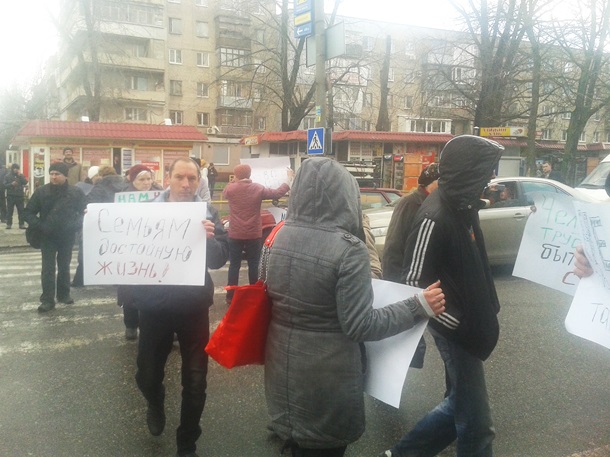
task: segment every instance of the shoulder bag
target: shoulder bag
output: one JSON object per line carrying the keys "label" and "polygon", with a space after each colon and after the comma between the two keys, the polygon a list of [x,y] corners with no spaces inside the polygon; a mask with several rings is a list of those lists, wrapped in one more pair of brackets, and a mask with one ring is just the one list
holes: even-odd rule
{"label": "shoulder bag", "polygon": [[[261,278],[256,284],[239,286],[227,286],[227,290],[234,290],[234,296],[227,312],[212,335],[205,349],[209,356],[226,368],[255,364],[264,364],[265,348],[269,324],[271,317],[271,301],[267,293],[266,276],[266,267]],[[268,256],[276,234],[283,225],[283,220],[274,229],[266,240],[264,245],[262,257]],[[262,264],[267,265],[266,259]]]}

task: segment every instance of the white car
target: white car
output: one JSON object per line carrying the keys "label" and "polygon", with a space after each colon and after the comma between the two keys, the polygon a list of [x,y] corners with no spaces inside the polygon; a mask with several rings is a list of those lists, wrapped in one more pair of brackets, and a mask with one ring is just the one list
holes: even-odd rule
{"label": "white car", "polygon": [[601,201],[608,200],[609,196],[606,190],[606,184],[609,179],[610,173],[610,155],[607,155],[593,170],[576,188],[582,192],[587,194]]}
{"label": "white car", "polygon": [[[515,262],[528,216],[532,213],[533,203],[531,194],[535,192],[546,192],[561,193],[583,201],[599,201],[571,187],[556,181],[543,178],[527,177],[507,177],[493,179],[490,183],[490,188],[494,187],[498,189],[508,188],[512,193],[512,198],[501,203],[489,202],[486,207],[478,211],[489,260],[491,265],[507,265]],[[387,231],[394,208],[397,202],[393,202],[382,208],[363,211],[368,215],[373,233],[376,239],[376,247],[381,257],[383,252]]]}

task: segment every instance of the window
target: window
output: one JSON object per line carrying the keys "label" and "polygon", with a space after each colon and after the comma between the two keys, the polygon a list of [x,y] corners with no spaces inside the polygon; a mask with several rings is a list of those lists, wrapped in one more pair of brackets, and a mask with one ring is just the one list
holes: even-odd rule
{"label": "window", "polygon": [[178,80],[170,80],[170,95],[177,96],[181,96],[182,94],[182,81]]}
{"label": "window", "polygon": [[221,66],[240,67],[246,65],[247,61],[246,52],[245,50],[229,48],[219,48],[219,60]]}
{"label": "window", "polygon": [[406,42],[405,45],[405,55],[408,60],[415,60],[415,47],[414,43],[410,42]]}
{"label": "window", "polygon": [[99,2],[101,7],[100,16],[101,20],[106,20],[114,22],[139,24],[156,26],[163,26],[164,22],[163,15],[163,7],[159,5],[150,5],[133,2],[126,2],[108,1],[106,2]]}
{"label": "window", "polygon": [[600,141],[600,135],[597,131],[593,133],[593,137],[592,142],[595,143],[599,143]]}
{"label": "window", "polygon": [[596,111],[593,116],[593,119],[596,121],[600,121],[601,119],[601,115],[600,111]]}
{"label": "window", "polygon": [[394,81],[394,72],[393,68],[389,68],[388,79],[390,82]]}
{"label": "window", "polygon": [[236,110],[228,109],[218,110],[218,119],[219,125],[228,126],[233,126],[252,127],[252,113],[248,111]]}
{"label": "window", "polygon": [[363,96],[363,106],[368,107],[372,107],[373,101],[372,93],[364,93]]}
{"label": "window", "polygon": [[582,131],[579,138],[579,142],[586,142],[586,133],[583,131]]}
{"label": "window", "polygon": [[254,88],[252,91],[252,97],[254,101],[260,102],[262,99],[262,90],[259,88]]}
{"label": "window", "polygon": [[148,57],[148,48],[147,44],[141,43],[136,43],[131,46],[131,50],[130,51],[132,56],[137,57]]}
{"label": "window", "polygon": [[387,99],[387,104],[389,108],[392,108],[394,105],[394,95],[392,94],[388,94]]}
{"label": "window", "polygon": [[144,77],[136,76],[130,76],[126,78],[126,89],[135,90],[139,90],[143,91],[148,90],[148,79]]}
{"label": "window", "polygon": [[195,5],[197,6],[204,7],[208,7],[208,0],[195,0]]}
{"label": "window", "polygon": [[407,109],[412,109],[413,107],[413,96],[405,96],[404,103],[404,108]]}
{"label": "window", "polygon": [[183,121],[183,112],[181,111],[169,111],[169,116],[171,120],[173,125],[182,125]]}
{"label": "window", "polygon": [[198,21],[196,21],[196,36],[199,37],[208,37],[209,35],[209,27],[208,22]]}
{"label": "window", "polygon": [[567,120],[571,119],[571,114],[573,113],[569,112],[565,112],[561,114],[561,118]]}
{"label": "window", "polygon": [[567,141],[567,130],[563,129],[565,130],[562,130],[562,134],[561,139],[563,141]]}
{"label": "window", "polygon": [[542,139],[546,140],[550,140],[552,136],[552,132],[551,129],[543,129],[542,132]]}
{"label": "window", "polygon": [[174,34],[182,34],[182,20],[178,18],[171,18],[170,16],[169,21],[169,33]]}
{"label": "window", "polygon": [[197,114],[197,125],[200,126],[208,126],[210,125],[209,120],[209,113],[199,112]]}
{"label": "window", "polygon": [[182,51],[177,49],[170,49],[169,52],[169,63],[172,64],[182,64]]}
{"label": "window", "polygon": [[262,61],[259,59],[253,59],[253,61],[252,62],[255,68],[255,71],[259,73],[259,74],[263,74],[267,72],[267,69],[265,65],[263,65]]}
{"label": "window", "polygon": [[408,70],[405,75],[405,83],[407,84],[411,84],[415,82],[415,71],[412,70]]}
{"label": "window", "polygon": [[197,52],[197,66],[202,67],[209,67],[209,53],[207,52]]}
{"label": "window", "polygon": [[[313,116],[304,117],[301,123],[301,128],[302,130],[306,130],[311,128],[315,128],[315,117]],[[610,137],[610,132],[609,135]]]}
{"label": "window", "polygon": [[168,3],[181,3],[181,0],[168,0]]}
{"label": "window", "polygon": [[139,108],[125,108],[125,119],[129,121],[147,121],[147,112],[145,109]]}
{"label": "window", "polygon": [[364,36],[363,39],[363,49],[366,51],[372,51],[374,48],[375,42],[375,38],[370,36]]}
{"label": "window", "polygon": [[607,133],[606,142],[610,142],[610,132]]}
{"label": "window", "polygon": [[264,117],[257,117],[256,121],[257,123],[257,130],[265,130],[266,128],[266,118]]}
{"label": "window", "polygon": [[206,98],[209,97],[209,88],[208,84],[202,82],[198,82],[197,85],[197,96]]}

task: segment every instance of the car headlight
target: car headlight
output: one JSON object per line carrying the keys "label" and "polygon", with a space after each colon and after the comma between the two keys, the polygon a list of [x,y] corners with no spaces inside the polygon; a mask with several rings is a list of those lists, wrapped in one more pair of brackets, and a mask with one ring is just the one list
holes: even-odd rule
{"label": "car headlight", "polygon": [[387,235],[388,227],[379,227],[377,228],[372,228],[371,231],[373,235],[377,238],[378,237],[383,237]]}

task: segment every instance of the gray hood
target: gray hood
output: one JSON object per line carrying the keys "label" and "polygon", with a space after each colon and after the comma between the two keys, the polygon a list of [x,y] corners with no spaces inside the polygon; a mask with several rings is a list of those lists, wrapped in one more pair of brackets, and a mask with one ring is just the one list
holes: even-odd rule
{"label": "gray hood", "polygon": [[342,229],[364,240],[359,188],[356,179],[340,164],[332,159],[324,158],[311,158],[304,161],[297,173],[292,187],[287,214],[286,223],[290,223],[310,225],[332,229]]}
{"label": "gray hood", "polygon": [[454,138],[448,142],[440,153],[439,166],[440,177],[438,189],[443,200],[449,203],[451,207],[460,210],[478,209],[480,202],[480,195],[490,180],[504,150],[503,146],[496,142],[485,138],[469,135],[463,135]]}

